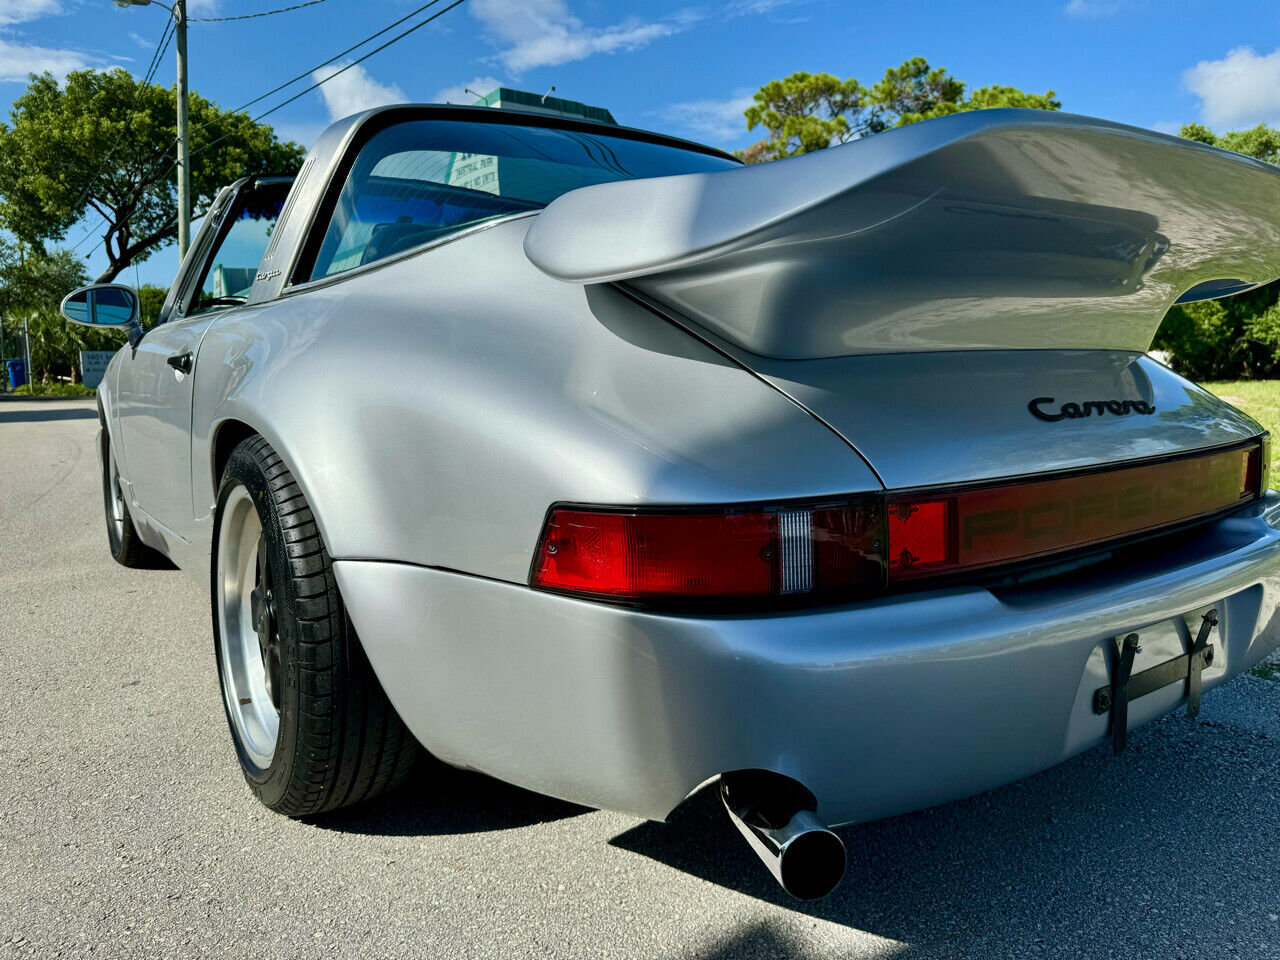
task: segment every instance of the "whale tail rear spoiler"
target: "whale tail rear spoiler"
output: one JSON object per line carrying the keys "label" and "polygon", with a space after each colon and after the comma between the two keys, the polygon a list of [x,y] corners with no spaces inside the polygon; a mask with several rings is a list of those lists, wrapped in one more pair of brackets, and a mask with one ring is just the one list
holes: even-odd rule
{"label": "whale tail rear spoiler", "polygon": [[525,250],[531,261],[550,276],[580,284],[619,282],[681,313],[738,348],[772,358],[813,358],[884,352],[1025,348],[1146,350],[1171,304],[1235,294],[1280,277],[1280,169],[1240,155],[1146,130],[1076,116],[1029,110],[989,110],[954,115],[912,125],[800,157],[732,170],[597,185],[566,193],[542,212],[526,235]]}

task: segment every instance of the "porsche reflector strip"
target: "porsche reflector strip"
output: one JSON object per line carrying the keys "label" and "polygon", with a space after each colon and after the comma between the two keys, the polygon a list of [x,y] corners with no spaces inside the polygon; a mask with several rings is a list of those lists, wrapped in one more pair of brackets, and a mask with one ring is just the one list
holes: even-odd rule
{"label": "porsche reflector strip", "polygon": [[1099,544],[1173,526],[1213,514],[1258,495],[1262,468],[1262,448],[1258,443],[1243,448],[1092,473],[910,496],[891,496],[888,505],[888,569],[890,581],[1012,563]]}

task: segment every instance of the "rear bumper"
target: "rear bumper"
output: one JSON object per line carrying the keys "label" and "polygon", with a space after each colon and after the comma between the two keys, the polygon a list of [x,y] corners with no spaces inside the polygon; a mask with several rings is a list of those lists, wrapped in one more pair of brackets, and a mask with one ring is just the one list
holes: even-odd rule
{"label": "rear bumper", "polygon": [[[745,617],[660,615],[541,593],[524,587],[404,564],[346,560],[335,563],[339,585],[375,670],[403,719],[429,750],[448,761],[563,799],[660,820],[699,784],[726,770],[761,767],[793,777],[812,789],[827,823],[870,820],[968,796],[1044,769],[1104,740],[1108,719],[1092,712],[1092,690],[1107,681],[1110,639],[1212,604],[1220,610],[1219,653],[1204,674],[1205,690],[1253,666],[1280,643],[1280,494],[1205,528],[1184,544],[1121,570],[998,594],[979,587],[960,587],[835,608]],[[1181,685],[1173,685],[1130,704],[1130,726],[1148,721],[1181,703]]]}

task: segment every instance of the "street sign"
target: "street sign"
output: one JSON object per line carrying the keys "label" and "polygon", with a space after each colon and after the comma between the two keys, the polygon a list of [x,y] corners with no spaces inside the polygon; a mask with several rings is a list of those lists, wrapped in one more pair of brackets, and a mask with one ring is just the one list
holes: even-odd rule
{"label": "street sign", "polygon": [[80,351],[81,375],[84,386],[96,389],[101,382],[114,351]]}

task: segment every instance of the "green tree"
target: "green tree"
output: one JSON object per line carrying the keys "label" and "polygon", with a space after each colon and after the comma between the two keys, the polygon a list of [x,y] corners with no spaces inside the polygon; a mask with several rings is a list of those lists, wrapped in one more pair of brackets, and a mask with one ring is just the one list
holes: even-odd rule
{"label": "green tree", "polygon": [[797,73],[762,86],[745,112],[748,130],[763,125],[768,137],[737,153],[745,162],[760,162],[809,152],[897,126],[952,113],[999,107],[1017,107],[1056,110],[1062,106],[1052,89],[1043,94],[1028,93],[1014,87],[994,85],[979,88],[966,98],[965,85],[943,68],[932,68],[924,58],[916,57],[886,71],[882,79],[868,89],[855,78],[841,80],[830,74]]}
{"label": "green tree", "polygon": [[138,290],[140,302],[140,321],[143,327],[148,330],[155,326],[158,321],[160,310],[167,296],[168,290],[159,286],[144,284]]}
{"label": "green tree", "polygon": [[57,307],[65,294],[86,282],[84,263],[68,250],[58,250],[48,253],[0,237],[0,316],[14,316],[35,311],[43,307]]}
{"label": "green tree", "polygon": [[0,323],[3,327],[6,355],[18,355],[24,326],[28,338],[33,370],[27,375],[34,380],[47,380],[55,373],[68,375],[79,380],[78,355],[79,350],[116,349],[123,341],[123,334],[67,324],[57,309],[64,295],[87,281],[83,262],[69,251],[61,249],[47,253],[0,239]]}
{"label": "green tree", "polygon": [[[0,124],[0,224],[25,244],[35,247],[62,240],[71,227],[87,216],[102,219],[102,243],[109,267],[97,279],[105,283],[176,237],[177,221],[175,150],[176,100],[174,89],[140,83],[123,69],[72,71],[61,86],[51,74],[30,75],[28,89],[12,103],[9,125]],[[280,141],[269,125],[253,122],[247,114],[230,112],[194,93],[190,96],[192,217],[202,216],[219,188],[247,174],[296,173],[305,154],[297,144]]]}
{"label": "green tree", "polygon": [[1280,131],[1264,124],[1260,124],[1250,129],[1230,132],[1218,135],[1205,125],[1197,123],[1185,124],[1180,128],[1178,136],[1247,155],[1274,164],[1280,164]]}
{"label": "green tree", "polygon": [[[1195,379],[1229,379],[1243,377],[1272,377],[1280,375],[1280,282],[1272,282],[1252,291],[1223,299],[1174,306],[1165,316],[1154,340],[1154,347],[1170,352],[1173,369]],[[1203,124],[1193,123],[1181,126],[1179,135],[1187,139],[1238,152],[1267,162],[1280,164],[1280,130],[1262,124],[1246,130],[1217,134]]]}
{"label": "green tree", "polygon": [[855,79],[841,80],[828,73],[813,74],[801,72],[765,85],[754,95],[755,102],[744,111],[749,130],[763,124],[769,137],[757,145],[757,155],[753,155],[754,162],[805,153],[847,140],[866,131],[867,90]]}
{"label": "green tree", "polygon": [[887,69],[883,78],[871,88],[871,99],[875,107],[877,124],[881,130],[890,125],[896,126],[913,121],[904,118],[922,119],[929,116],[940,115],[938,111],[949,112],[962,101],[965,85],[951,76],[945,68],[931,68],[924,57],[913,57],[897,67]]}
{"label": "green tree", "polygon": [[887,69],[885,77],[872,88],[871,97],[878,120],[886,126],[899,126],[949,114],[974,110],[1012,107],[1058,111],[1062,106],[1052,89],[1043,94],[1028,93],[1012,86],[990,85],[979,88],[965,98],[966,85],[952,77],[944,68],[931,68],[924,58],[915,57],[896,68]]}

